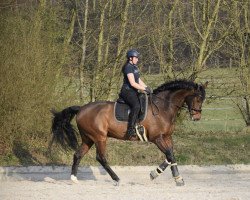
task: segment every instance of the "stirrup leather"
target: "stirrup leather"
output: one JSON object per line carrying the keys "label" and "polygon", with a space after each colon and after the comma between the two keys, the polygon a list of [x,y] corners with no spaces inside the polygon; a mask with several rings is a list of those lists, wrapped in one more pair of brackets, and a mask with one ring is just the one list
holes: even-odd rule
{"label": "stirrup leather", "polygon": [[144,126],[139,124],[137,124],[135,128],[137,136],[138,136],[141,141],[149,142],[148,141],[148,139],[146,135],[146,130]]}

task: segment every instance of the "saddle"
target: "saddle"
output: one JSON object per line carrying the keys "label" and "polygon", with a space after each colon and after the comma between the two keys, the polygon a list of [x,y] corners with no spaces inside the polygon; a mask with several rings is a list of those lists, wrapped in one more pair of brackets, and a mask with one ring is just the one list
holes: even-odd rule
{"label": "saddle", "polygon": [[[139,93],[138,97],[139,97],[140,106],[140,110],[135,128],[136,129],[136,133],[139,139],[139,140],[148,142],[148,139],[146,134],[146,130],[144,126],[137,123],[142,121],[146,118],[148,107],[148,97],[146,93]],[[115,102],[114,109],[114,114],[116,119],[121,122],[127,122],[129,117],[130,109],[129,104],[128,106],[122,98],[120,98]]]}
{"label": "saddle", "polygon": [[[119,121],[123,122],[127,122],[129,117],[130,110],[130,106],[126,104],[124,100],[121,98],[119,98],[115,103],[114,109],[115,113],[115,118]],[[139,96],[140,107],[140,111],[138,117],[137,122],[141,122],[142,121],[146,118],[148,103],[148,98],[146,93],[139,93],[138,98]]]}

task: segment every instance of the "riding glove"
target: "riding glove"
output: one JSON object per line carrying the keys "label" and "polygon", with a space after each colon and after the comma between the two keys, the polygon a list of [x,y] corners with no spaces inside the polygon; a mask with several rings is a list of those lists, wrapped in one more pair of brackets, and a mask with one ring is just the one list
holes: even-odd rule
{"label": "riding glove", "polygon": [[148,94],[152,94],[153,92],[153,90],[149,87],[148,86],[145,88],[145,92]]}

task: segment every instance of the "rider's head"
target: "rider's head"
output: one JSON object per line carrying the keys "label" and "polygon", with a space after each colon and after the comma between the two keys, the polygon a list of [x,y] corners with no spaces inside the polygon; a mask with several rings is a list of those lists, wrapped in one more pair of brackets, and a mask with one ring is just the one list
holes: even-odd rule
{"label": "rider's head", "polygon": [[133,50],[129,50],[127,53],[127,58],[128,62],[129,62],[133,64],[137,64],[138,60],[139,54],[137,51],[132,49]]}

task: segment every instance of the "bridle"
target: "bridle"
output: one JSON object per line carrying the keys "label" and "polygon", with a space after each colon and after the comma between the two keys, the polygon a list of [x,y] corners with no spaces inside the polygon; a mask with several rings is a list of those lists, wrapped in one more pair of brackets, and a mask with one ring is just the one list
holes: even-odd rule
{"label": "bridle", "polygon": [[[192,105],[189,105],[185,107],[189,110],[190,115],[194,115],[198,113],[201,113],[202,111],[202,109],[193,108],[193,106]],[[192,95],[189,95],[193,98],[192,99],[196,97],[198,97],[202,99],[203,98],[201,94],[197,92]],[[195,113],[191,112],[193,111],[197,112]]]}

